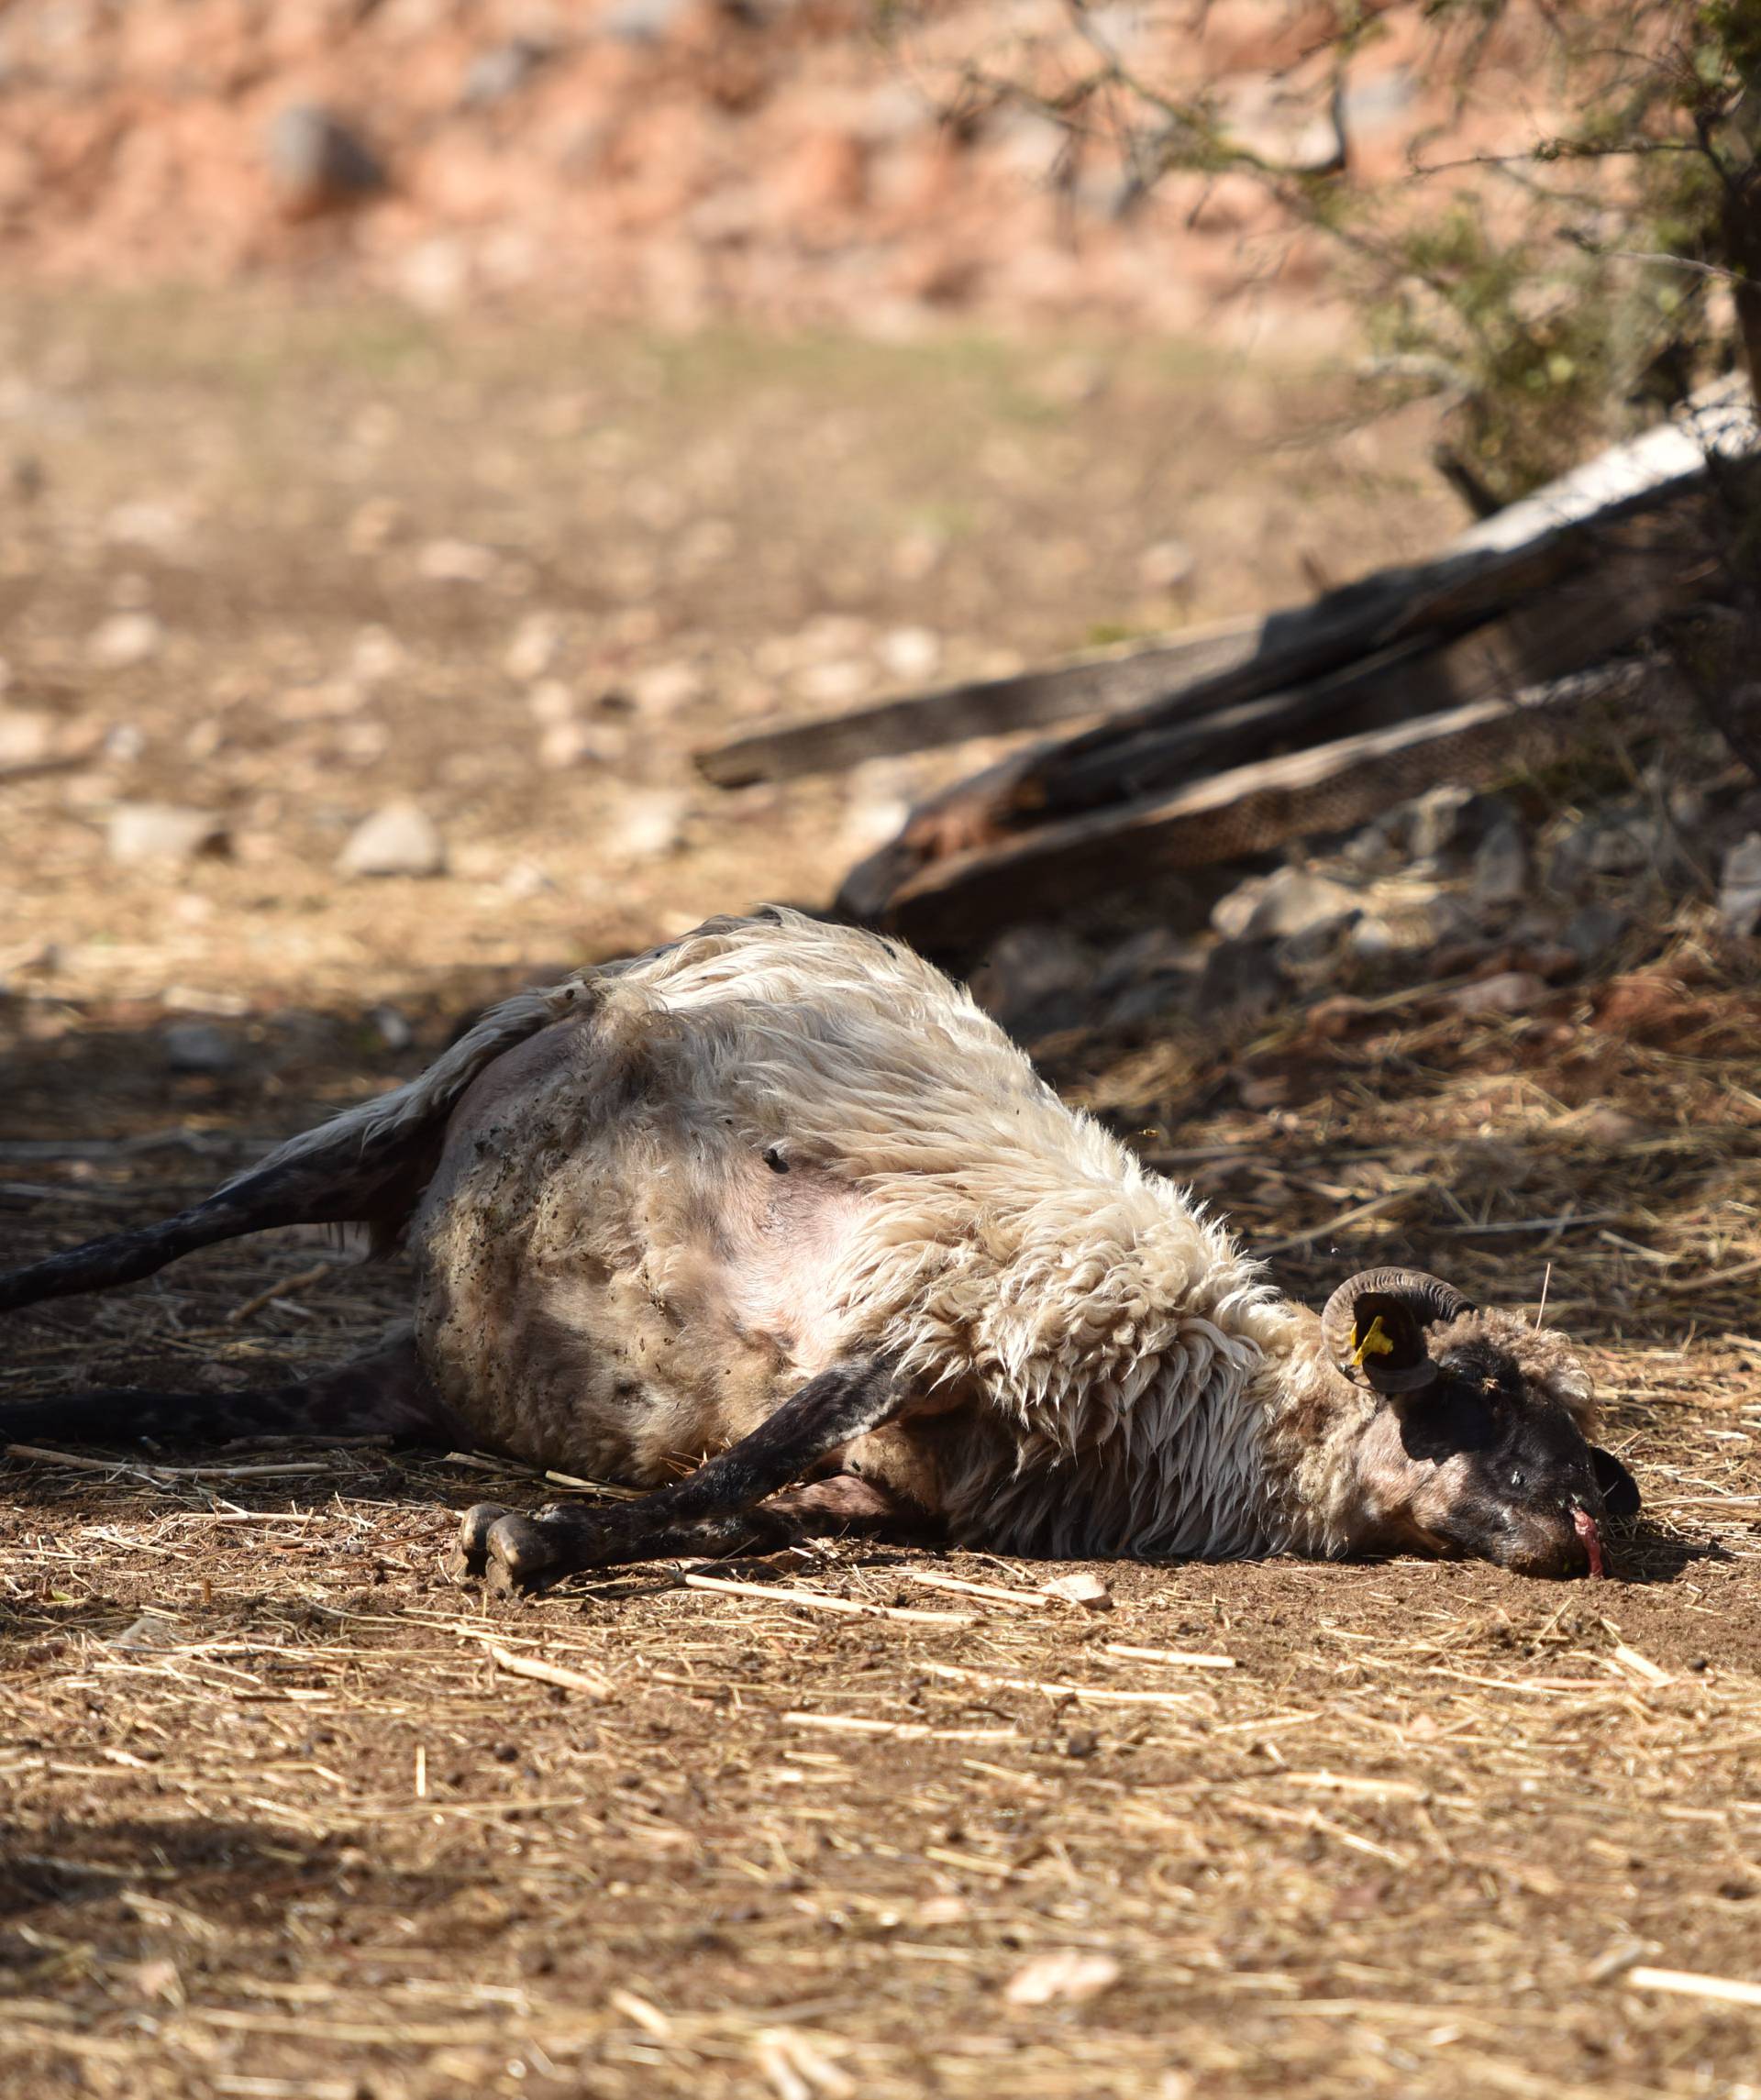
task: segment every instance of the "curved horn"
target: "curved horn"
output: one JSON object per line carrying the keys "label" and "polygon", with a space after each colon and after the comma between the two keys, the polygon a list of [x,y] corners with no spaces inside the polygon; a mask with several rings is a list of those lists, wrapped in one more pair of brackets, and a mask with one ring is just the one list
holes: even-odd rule
{"label": "curved horn", "polygon": [[1327,1349],[1343,1370],[1361,1370],[1368,1383],[1379,1393],[1397,1395],[1416,1393],[1434,1381],[1437,1373],[1424,1345],[1424,1331],[1476,1310],[1470,1300],[1440,1278],[1415,1269],[1390,1268],[1364,1271],[1344,1282],[1331,1296],[1321,1316]]}

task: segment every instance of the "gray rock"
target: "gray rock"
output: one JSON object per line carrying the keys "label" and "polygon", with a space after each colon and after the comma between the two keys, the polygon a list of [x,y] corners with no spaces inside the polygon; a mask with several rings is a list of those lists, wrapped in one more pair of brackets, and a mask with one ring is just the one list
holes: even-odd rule
{"label": "gray rock", "polygon": [[383,1046],[393,1052],[408,1049],[415,1037],[409,1022],[398,1009],[389,1004],[382,1004],[369,1011],[367,1018]]}
{"label": "gray rock", "polygon": [[597,27],[604,34],[618,41],[636,44],[662,42],[689,9],[692,0],[614,0],[614,5],[599,17]]}
{"label": "gray rock", "polygon": [[1285,987],[1274,957],[1272,942],[1241,940],[1222,941],[1210,954],[1196,996],[1197,1011],[1205,1019],[1244,1024],[1263,1017],[1284,1000]]}
{"label": "gray rock", "polygon": [[119,867],[158,862],[185,863],[204,855],[219,856],[229,851],[230,841],[226,819],[216,812],[153,802],[122,802],[111,811],[106,832],[106,848],[109,858]]}
{"label": "gray rock", "polygon": [[1414,859],[1460,863],[1469,857],[1491,833],[1515,821],[1514,812],[1502,797],[1485,795],[1460,785],[1444,784],[1415,799],[1400,812],[1407,853]]}
{"label": "gray rock", "polygon": [[1729,851],[1723,863],[1718,901],[1719,915],[1726,931],[1741,937],[1752,936],[1761,925],[1761,834],[1751,833]]}
{"label": "gray rock", "polygon": [[1468,983],[1451,994],[1445,1003],[1451,1011],[1464,1017],[1515,1016],[1532,1013],[1545,1000],[1549,990],[1542,978],[1527,971],[1506,971]]}
{"label": "gray rock", "polygon": [[[1593,968],[1612,959],[1632,923],[1629,914],[1603,902],[1591,902],[1578,911],[1564,931],[1564,943],[1584,968]],[[1761,887],[1757,887],[1757,909],[1761,909]]]}
{"label": "gray rock", "polygon": [[1095,969],[1089,953],[1076,938],[1058,927],[1028,923],[1009,929],[993,944],[971,978],[972,996],[1001,1025],[1020,1035],[1041,1034],[1080,1021]]}
{"label": "gray rock", "polygon": [[1482,907],[1500,907],[1520,902],[1529,894],[1533,882],[1533,862],[1528,838],[1522,826],[1512,818],[1501,822],[1483,839],[1473,856],[1471,887],[1474,902]]}
{"label": "gray rock", "polygon": [[353,129],[333,112],[318,105],[296,104],[280,109],[270,126],[265,143],[270,173],[285,206],[300,215],[313,215],[358,203],[385,188],[387,177],[381,161]]}
{"label": "gray rock", "polygon": [[1106,953],[1093,979],[1097,993],[1112,993],[1155,977],[1184,976],[1195,981],[1203,970],[1208,951],[1202,941],[1178,935],[1166,926],[1153,926],[1139,931]]}
{"label": "gray rock", "polygon": [[1586,843],[1585,865],[1596,874],[1626,875],[1661,867],[1669,856],[1656,816],[1648,812],[1611,812],[1606,820],[1591,825]]}
{"label": "gray rock", "polygon": [[1196,557],[1191,547],[1182,540],[1168,538],[1153,544],[1141,551],[1137,565],[1139,580],[1146,590],[1166,592],[1179,591],[1191,580],[1196,567]]}
{"label": "gray rock", "polygon": [[169,1069],[175,1073],[197,1075],[217,1075],[233,1069],[238,1060],[233,1040],[220,1028],[206,1022],[192,1021],[176,1023],[162,1030],[161,1039]]}
{"label": "gray rock", "polygon": [[1239,934],[1249,942],[1289,938],[1342,925],[1362,913],[1362,901],[1358,893],[1342,884],[1298,868],[1287,867],[1266,878],[1263,888]]}
{"label": "gray rock", "polygon": [[417,804],[405,801],[389,802],[360,823],[350,834],[338,860],[338,870],[351,876],[430,878],[443,873],[447,859],[445,843],[436,824]]}
{"label": "gray rock", "polygon": [[1596,876],[1629,877],[1645,871],[1665,869],[1676,857],[1667,829],[1652,811],[1627,804],[1567,821],[1556,830],[1547,872],[1548,885],[1566,895],[1576,895],[1593,886]]}
{"label": "gray rock", "polygon": [[88,658],[98,668],[115,669],[130,668],[151,659],[162,646],[165,633],[161,623],[151,613],[138,610],[115,613],[99,624],[87,641]]}
{"label": "gray rock", "polygon": [[468,65],[460,93],[461,105],[468,107],[488,107],[512,98],[542,66],[550,55],[548,48],[534,39],[517,37],[478,52]]}
{"label": "gray rock", "polygon": [[1115,998],[1107,1011],[1108,1023],[1124,1027],[1161,1019],[1175,1014],[1193,1015],[1201,1011],[1202,973],[1196,972],[1157,972],[1128,987]]}

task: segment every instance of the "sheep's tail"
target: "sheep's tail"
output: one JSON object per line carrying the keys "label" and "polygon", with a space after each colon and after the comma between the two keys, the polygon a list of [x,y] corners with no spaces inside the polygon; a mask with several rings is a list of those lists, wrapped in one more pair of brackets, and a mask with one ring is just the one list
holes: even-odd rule
{"label": "sheep's tail", "polygon": [[584,1005],[592,980],[575,979],[547,990],[522,993],[492,1010],[415,1080],[387,1095],[375,1098],[286,1143],[199,1204],[161,1221],[105,1237],[0,1275],[0,1311],[138,1280],[203,1246],[270,1228],[294,1224],[366,1222],[389,1235],[406,1221],[436,1167],[449,1115],[472,1080],[507,1049]]}
{"label": "sheep's tail", "polygon": [[0,1448],[49,1437],[58,1443],[126,1443],[142,1437],[196,1442],[220,1442],[271,1434],[294,1434],[313,1437],[381,1435],[467,1447],[482,1441],[455,1419],[435,1394],[420,1366],[413,1340],[408,1335],[384,1349],[305,1380],[253,1391],[227,1393],[105,1387],[0,1408]]}

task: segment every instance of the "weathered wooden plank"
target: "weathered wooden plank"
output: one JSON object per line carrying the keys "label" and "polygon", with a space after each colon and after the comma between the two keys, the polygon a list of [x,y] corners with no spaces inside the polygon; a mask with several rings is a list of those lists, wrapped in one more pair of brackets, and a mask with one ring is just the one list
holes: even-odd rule
{"label": "weathered wooden plank", "polygon": [[891,701],[827,720],[772,722],[695,756],[703,777],[725,787],[836,769],[864,759],[1106,714],[1098,735],[1190,718],[1325,675],[1354,657],[1428,629],[1455,633],[1497,608],[1501,600],[1568,571],[1593,552],[1578,532],[1671,504],[1704,485],[1706,452],[1731,460],[1753,452],[1758,439],[1753,410],[1739,392],[1713,390],[1678,417],[1603,454],[1460,536],[1431,561],[1375,573],[1310,603],[1204,628],[1147,647]]}
{"label": "weathered wooden plank", "polygon": [[1357,733],[1485,698],[1505,697],[1606,658],[1702,593],[1711,573],[1697,549],[1660,540],[1647,525],[1623,545],[1623,528],[1602,528],[1603,558],[1593,569],[1562,580],[1505,614],[1437,646],[1428,635],[1383,649],[1309,686],[1246,701],[1191,721],[1148,725],[1128,735],[1115,720],[1067,742],[1033,747],[953,785],[914,810],[901,833],[852,870],[842,890],[847,907],[868,918],[883,915],[891,897],[936,859],[1091,810],[1171,790],[1204,776],[1318,736]]}
{"label": "weathered wooden plank", "polygon": [[1180,680],[1211,678],[1251,662],[1261,647],[1268,619],[1254,615],[1205,626],[1166,642],[1000,679],[967,682],[924,694],[898,698],[825,720],[775,720],[694,756],[700,772],[716,786],[730,787],[840,769],[879,756],[889,756],[1020,730],[1052,726],[1113,707],[1149,698]]}
{"label": "weathered wooden plank", "polygon": [[1447,712],[1222,772],[1177,793],[1065,821],[929,865],[886,900],[879,921],[933,951],[970,947],[1010,922],[1062,909],[1073,895],[1102,892],[1152,874],[1258,853],[1306,833],[1348,828],[1443,779],[1472,785],[1492,781],[1521,767],[1553,762],[1613,725],[1629,736],[1653,724],[1687,698],[1674,674],[1651,664],[1630,663],[1556,681],[1509,699],[1482,699]]}

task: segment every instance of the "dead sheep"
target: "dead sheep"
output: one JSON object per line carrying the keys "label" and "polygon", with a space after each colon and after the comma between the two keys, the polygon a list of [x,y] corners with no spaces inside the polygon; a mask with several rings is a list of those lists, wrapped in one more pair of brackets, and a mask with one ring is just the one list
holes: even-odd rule
{"label": "dead sheep", "polygon": [[1632,1476],[1591,1442],[1591,1383],[1567,1342],[1412,1270],[1373,1270],[1345,1282],[1318,1313],[1277,1293],[1225,1227],[1054,1092],[963,990],[897,942],[770,908],[503,1003],[413,1082],[295,1139],[191,1210],[0,1276],[0,1310],[141,1278],[197,1247],[275,1225],[353,1221],[408,1247],[416,1275],[413,1329],[389,1350],[300,1386],[234,1397],[110,1389],[0,1409],[0,1438],[386,1431],[489,1445],[532,1464],[650,1491],[624,1505],[467,1512],[457,1562],[503,1588],[540,1588],[572,1570],[669,1555],[757,1550],[830,1529],[908,1532],[1009,1554],[1152,1558],[1418,1553],[1480,1557],[1535,1576],[1601,1572],[1600,1519],[1638,1508]]}

